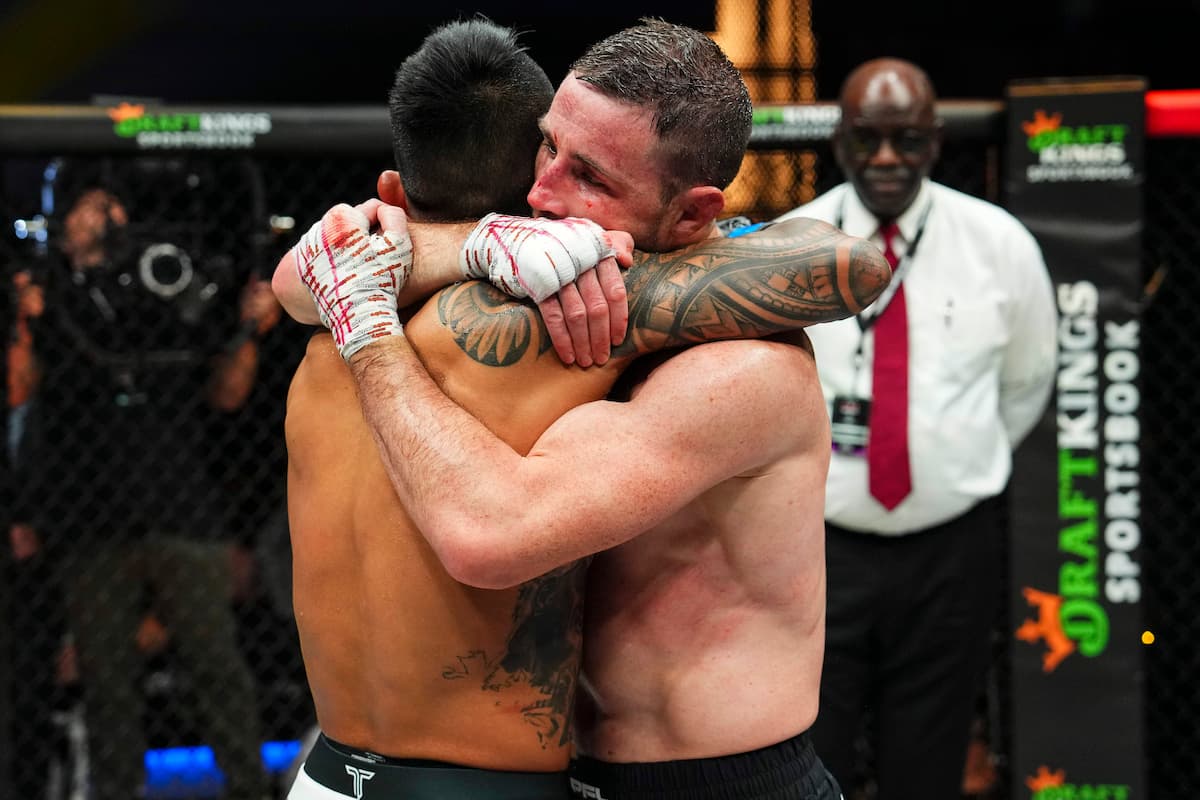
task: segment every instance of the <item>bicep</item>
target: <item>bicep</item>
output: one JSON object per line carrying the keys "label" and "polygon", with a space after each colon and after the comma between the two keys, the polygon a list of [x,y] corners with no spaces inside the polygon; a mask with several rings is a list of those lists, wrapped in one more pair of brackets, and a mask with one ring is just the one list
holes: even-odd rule
{"label": "bicep", "polygon": [[638,253],[627,277],[630,298],[629,337],[622,348],[642,353],[685,344],[726,339],[758,337],[852,316],[875,299],[891,278],[891,269],[878,249],[865,240],[850,237],[830,225],[813,219],[795,218],[735,239],[709,239],[679,252],[655,254]]}
{"label": "bicep", "polygon": [[[558,419],[537,442],[513,478],[547,486],[539,496],[549,504],[544,511],[545,527],[573,540],[572,558],[614,546],[660,523],[721,482],[778,458],[796,445],[801,428],[786,410],[795,391],[787,386],[797,359],[812,361],[808,353],[782,345],[740,342],[709,345],[678,355],[654,371],[628,403],[600,402],[583,405]],[[570,512],[571,525],[562,525],[555,519],[556,509]]]}

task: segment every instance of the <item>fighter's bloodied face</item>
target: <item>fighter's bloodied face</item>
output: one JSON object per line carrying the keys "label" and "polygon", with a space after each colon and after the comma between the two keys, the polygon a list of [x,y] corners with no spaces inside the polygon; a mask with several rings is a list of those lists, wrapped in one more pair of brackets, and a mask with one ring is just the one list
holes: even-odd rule
{"label": "fighter's bloodied face", "polygon": [[866,207],[879,218],[889,220],[899,216],[916,198],[922,180],[929,175],[940,151],[940,132],[932,95],[908,74],[893,70],[885,70],[864,76],[846,87],[842,101],[843,115],[834,137],[835,156]]}
{"label": "fighter's bloodied face", "polygon": [[629,231],[639,249],[658,250],[664,245],[667,203],[664,197],[664,176],[657,150],[658,140],[649,116],[635,106],[604,94],[570,74],[560,86],[546,115],[540,121],[543,139],[535,162],[535,181],[527,199],[536,216],[589,218],[608,229]]}

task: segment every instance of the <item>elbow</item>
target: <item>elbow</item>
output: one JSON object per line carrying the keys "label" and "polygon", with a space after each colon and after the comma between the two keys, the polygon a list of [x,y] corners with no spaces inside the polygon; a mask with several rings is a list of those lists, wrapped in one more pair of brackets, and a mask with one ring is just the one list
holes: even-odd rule
{"label": "elbow", "polygon": [[848,279],[849,291],[846,301],[851,313],[857,314],[876,300],[892,279],[892,269],[882,252],[867,240],[854,237],[847,237],[847,242],[840,250],[848,255]]}
{"label": "elbow", "polygon": [[430,538],[438,557],[447,573],[457,582],[480,589],[500,590],[515,586],[532,576],[523,575],[511,549],[501,545],[505,541],[515,541],[502,531],[494,531],[495,536],[482,535],[478,526],[469,526],[442,532]]}

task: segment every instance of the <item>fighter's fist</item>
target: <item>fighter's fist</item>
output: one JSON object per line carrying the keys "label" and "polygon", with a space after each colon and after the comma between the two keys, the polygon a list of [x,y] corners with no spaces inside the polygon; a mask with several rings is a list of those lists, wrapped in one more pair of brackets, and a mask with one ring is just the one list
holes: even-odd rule
{"label": "fighter's fist", "polygon": [[583,218],[537,219],[491,214],[482,219],[469,236],[460,253],[460,265],[466,277],[489,279],[492,284],[513,297],[522,298],[528,297],[539,303],[551,296],[606,258],[615,256],[628,266],[630,255],[630,247],[615,249],[613,239],[597,224]]}
{"label": "fighter's fist", "polygon": [[345,360],[374,339],[402,333],[395,298],[412,270],[412,247],[403,213],[389,207],[384,229],[374,234],[368,233],[379,205],[353,207],[341,203],[328,211],[301,239],[292,251],[300,277],[312,296],[323,324],[329,328]]}

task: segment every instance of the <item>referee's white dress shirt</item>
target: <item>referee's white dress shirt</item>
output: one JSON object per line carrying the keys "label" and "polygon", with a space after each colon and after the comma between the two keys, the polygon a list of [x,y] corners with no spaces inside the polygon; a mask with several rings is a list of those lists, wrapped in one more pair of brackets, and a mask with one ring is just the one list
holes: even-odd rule
{"label": "referee's white dress shirt", "polygon": [[[869,494],[866,457],[833,452],[827,483],[826,519],[841,527],[884,534],[900,534],[921,530],[959,516],[981,500],[1001,493],[1011,474],[1013,449],[1041,418],[1055,375],[1057,314],[1051,281],[1035,238],[1015,217],[997,206],[927,180],[910,208],[897,220],[900,232],[892,246],[903,259],[928,206],[923,232],[904,279],[909,335],[909,442],[913,490],[891,513]],[[855,369],[855,352],[863,335],[856,318],[809,327],[827,407],[835,396],[871,397],[873,332],[864,335],[862,368]],[[843,184],[781,217],[808,216],[838,225],[849,234],[868,239],[882,248],[877,219],[862,205],[851,185]]]}

